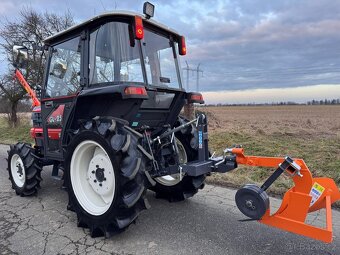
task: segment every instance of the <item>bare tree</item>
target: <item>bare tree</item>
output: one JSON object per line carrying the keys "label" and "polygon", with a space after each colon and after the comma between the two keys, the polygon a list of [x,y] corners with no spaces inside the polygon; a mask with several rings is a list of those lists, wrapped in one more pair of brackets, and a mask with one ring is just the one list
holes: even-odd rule
{"label": "bare tree", "polygon": [[[9,63],[12,63],[12,50],[14,45],[18,45],[28,43],[35,46],[30,50],[30,59],[27,68],[25,68],[24,73],[25,78],[33,88],[37,85],[41,85],[43,77],[44,55],[35,49],[43,48],[43,40],[48,37],[56,33],[64,30],[74,24],[74,20],[73,17],[69,11],[62,15],[46,12],[40,13],[30,8],[23,8],[19,13],[19,17],[15,20],[10,20],[6,19],[1,25],[0,32],[0,37],[4,40],[0,44],[2,49],[2,53],[6,55]],[[9,66],[7,74],[0,78],[0,89],[2,92],[2,96],[8,100],[10,104],[10,121],[13,126],[16,126],[18,122],[17,111],[18,102],[25,98],[26,93],[19,83],[11,78],[14,68],[10,64]]]}
{"label": "bare tree", "polygon": [[10,103],[10,106],[5,110],[7,110],[9,123],[14,127],[18,124],[17,110],[18,106],[20,100],[24,99],[26,92],[21,87],[18,91],[18,87],[16,83],[13,78],[7,75],[5,75],[0,81],[0,89],[1,89],[3,93],[3,97],[6,103],[6,101]]}

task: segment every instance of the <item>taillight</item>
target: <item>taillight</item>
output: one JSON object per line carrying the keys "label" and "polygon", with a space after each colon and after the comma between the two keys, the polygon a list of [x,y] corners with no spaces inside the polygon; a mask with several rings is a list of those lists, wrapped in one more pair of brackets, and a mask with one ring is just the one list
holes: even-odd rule
{"label": "taillight", "polygon": [[179,42],[179,46],[178,44],[179,48],[179,54],[182,55],[186,55],[187,52],[186,47],[185,37],[183,36],[181,36]]}
{"label": "taillight", "polygon": [[135,16],[135,38],[140,40],[144,38],[144,34],[143,21],[141,17],[139,16]]}
{"label": "taillight", "polygon": [[127,95],[142,95],[147,96],[147,93],[145,88],[143,87],[126,87],[124,91],[124,94]]}
{"label": "taillight", "polygon": [[198,103],[203,104],[204,102],[204,100],[202,94],[198,93],[189,93],[188,96],[188,102],[191,103]]}

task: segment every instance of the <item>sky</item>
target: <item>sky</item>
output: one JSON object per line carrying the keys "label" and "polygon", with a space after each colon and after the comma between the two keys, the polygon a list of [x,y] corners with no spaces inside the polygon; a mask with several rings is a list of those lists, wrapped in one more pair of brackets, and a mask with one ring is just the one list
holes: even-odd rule
{"label": "sky", "polygon": [[[340,0],[278,0],[274,1],[258,0],[195,0],[191,1],[181,0],[169,1],[163,0],[151,1],[156,6],[154,19],[171,27],[187,37],[187,55],[182,62],[183,68],[186,60],[191,68],[196,68],[199,63],[203,74],[199,78],[200,90],[210,97],[212,101],[218,98],[239,103],[271,101],[274,97],[281,101],[290,101],[292,94],[297,102],[311,99],[340,98]],[[108,0],[32,0],[28,1],[16,0],[0,0],[0,18],[6,17],[14,20],[18,15],[20,8],[28,5],[37,10],[63,13],[68,9],[74,16],[76,21],[80,22],[104,11],[120,9],[142,12],[143,1],[129,0],[120,1]],[[196,90],[196,76],[193,71],[189,76],[189,90]],[[4,64],[0,64],[0,73],[5,69]],[[327,84],[335,89],[330,91]],[[300,95],[296,94],[297,89]]]}

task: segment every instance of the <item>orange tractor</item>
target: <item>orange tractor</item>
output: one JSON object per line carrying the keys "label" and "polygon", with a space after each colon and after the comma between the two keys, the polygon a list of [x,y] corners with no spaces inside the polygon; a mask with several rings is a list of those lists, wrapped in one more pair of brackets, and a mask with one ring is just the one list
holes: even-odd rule
{"label": "orange tractor", "polygon": [[[35,194],[40,186],[42,167],[53,165],[52,175],[57,177],[61,171],[69,197],[68,209],[77,213],[78,227],[89,227],[92,237],[103,235],[108,236],[123,231],[136,219],[141,211],[149,207],[145,195],[147,189],[154,191],[158,197],[178,202],[194,195],[203,188],[206,176],[213,172],[225,173],[243,165],[277,168],[261,187],[249,184],[237,191],[235,199],[238,207],[243,214],[262,223],[326,242],[332,242],[332,229],[331,204],[340,199],[340,193],[334,181],[328,178],[313,178],[303,159],[245,156],[242,148],[237,147],[224,150],[223,156],[211,156],[208,147],[208,132],[207,117],[201,113],[192,121],[180,116],[183,105],[190,103],[204,103],[202,94],[187,92],[182,88],[179,57],[186,54],[185,38],[175,31],[153,20],[154,6],[147,2],[144,6],[144,15],[128,12],[115,11],[100,15],[46,39],[44,49],[46,56],[45,76],[39,100],[18,69],[24,67],[27,56],[27,47],[14,46],[16,76],[33,100],[32,127],[31,134],[35,141],[33,146],[21,142],[11,146],[8,158],[8,169],[13,188],[18,195],[25,196]],[[285,195],[278,211],[272,214],[266,189],[283,173],[289,174],[295,184]],[[327,225],[325,229],[305,224],[307,213],[326,208]]]}

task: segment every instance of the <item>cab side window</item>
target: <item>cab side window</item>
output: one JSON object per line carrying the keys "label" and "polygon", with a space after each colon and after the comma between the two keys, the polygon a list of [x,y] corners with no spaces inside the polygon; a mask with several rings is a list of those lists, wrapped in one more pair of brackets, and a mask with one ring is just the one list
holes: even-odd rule
{"label": "cab side window", "polygon": [[71,95],[75,93],[80,86],[80,69],[81,57],[79,44],[80,42],[80,37],[77,37],[57,45],[52,48],[52,57],[51,57],[46,90],[45,97],[54,97]]}

